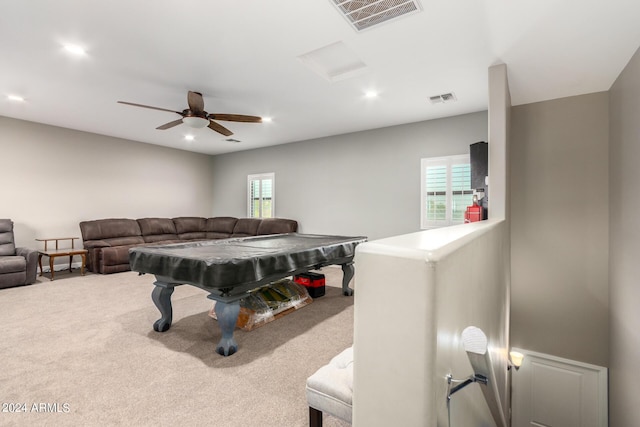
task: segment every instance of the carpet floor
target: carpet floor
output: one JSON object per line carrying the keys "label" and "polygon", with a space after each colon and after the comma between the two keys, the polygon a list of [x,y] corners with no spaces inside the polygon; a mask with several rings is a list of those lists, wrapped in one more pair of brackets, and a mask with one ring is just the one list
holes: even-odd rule
{"label": "carpet floor", "polygon": [[[173,295],[173,322],[170,330],[164,333],[154,332],[151,324],[161,316],[151,300],[154,277],[131,272],[103,275],[57,272],[54,282],[43,276],[33,285],[0,290],[0,426],[103,426],[107,425],[156,426],[308,426],[308,409],[305,396],[305,379],[353,342],[353,298],[341,296],[342,271],[338,268],[324,268],[327,282],[326,295],[283,317],[249,332],[236,329],[235,338],[239,346],[238,353],[226,358],[215,353],[215,345],[220,337],[219,325],[207,315],[213,303],[206,292],[191,286],[178,286]],[[341,420],[325,415],[325,426],[346,426]]]}

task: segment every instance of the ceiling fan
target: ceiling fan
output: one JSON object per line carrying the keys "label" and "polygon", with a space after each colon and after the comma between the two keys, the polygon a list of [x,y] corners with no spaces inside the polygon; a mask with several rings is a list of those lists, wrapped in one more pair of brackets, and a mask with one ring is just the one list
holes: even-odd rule
{"label": "ceiling fan", "polygon": [[193,128],[200,128],[207,127],[223,135],[228,136],[233,135],[233,132],[213,120],[252,123],[262,123],[262,117],[234,114],[218,114],[220,113],[211,114],[204,111],[204,101],[201,93],[192,91],[189,91],[187,96],[188,108],[182,111],[178,111],[123,101],[117,101],[118,103],[157,110],[175,113],[183,117],[182,118],[165,124],[158,127],[155,129],[164,130],[169,129],[178,125],[184,123]]}

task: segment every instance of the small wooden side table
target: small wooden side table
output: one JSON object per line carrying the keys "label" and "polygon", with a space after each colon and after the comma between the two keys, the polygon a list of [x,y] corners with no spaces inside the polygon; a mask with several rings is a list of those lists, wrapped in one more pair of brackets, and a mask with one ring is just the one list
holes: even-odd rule
{"label": "small wooden side table", "polygon": [[[38,250],[39,254],[38,261],[40,269],[40,276],[43,276],[42,261],[42,256],[46,256],[49,257],[50,272],[51,276],[49,280],[54,281],[54,258],[60,256],[69,256],[69,270],[71,273],[72,267],[72,260],[74,255],[80,255],[82,259],[81,266],[81,274],[84,275],[84,270],[86,262],[86,254],[89,252],[85,249],[78,249],[74,248],[74,241],[79,237],[64,237],[62,238],[34,239],[38,241],[44,242],[44,250]],[[59,248],[59,241],[71,241],[71,248]],[[54,241],[55,241],[55,249],[49,249],[48,243]]]}

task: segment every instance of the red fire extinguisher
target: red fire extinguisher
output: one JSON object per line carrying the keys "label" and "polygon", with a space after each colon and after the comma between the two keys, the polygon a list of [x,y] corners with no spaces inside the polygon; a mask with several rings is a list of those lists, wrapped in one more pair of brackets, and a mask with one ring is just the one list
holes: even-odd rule
{"label": "red fire extinguisher", "polygon": [[481,221],[483,214],[482,206],[478,205],[477,195],[473,195],[473,205],[467,207],[464,216],[464,222],[467,223]]}

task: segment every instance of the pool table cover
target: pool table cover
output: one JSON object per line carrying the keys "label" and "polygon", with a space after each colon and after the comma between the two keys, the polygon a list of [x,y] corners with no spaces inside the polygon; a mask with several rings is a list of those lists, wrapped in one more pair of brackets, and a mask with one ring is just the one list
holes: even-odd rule
{"label": "pool table cover", "polygon": [[351,260],[355,254],[355,249],[358,244],[366,241],[366,237],[334,236],[290,233],[284,234],[202,241],[195,242],[145,246],[130,249],[129,257],[132,270],[142,273],[149,273],[171,279],[171,283],[191,284],[206,290],[231,289],[253,283],[259,284],[274,276],[284,277],[285,275]]}

